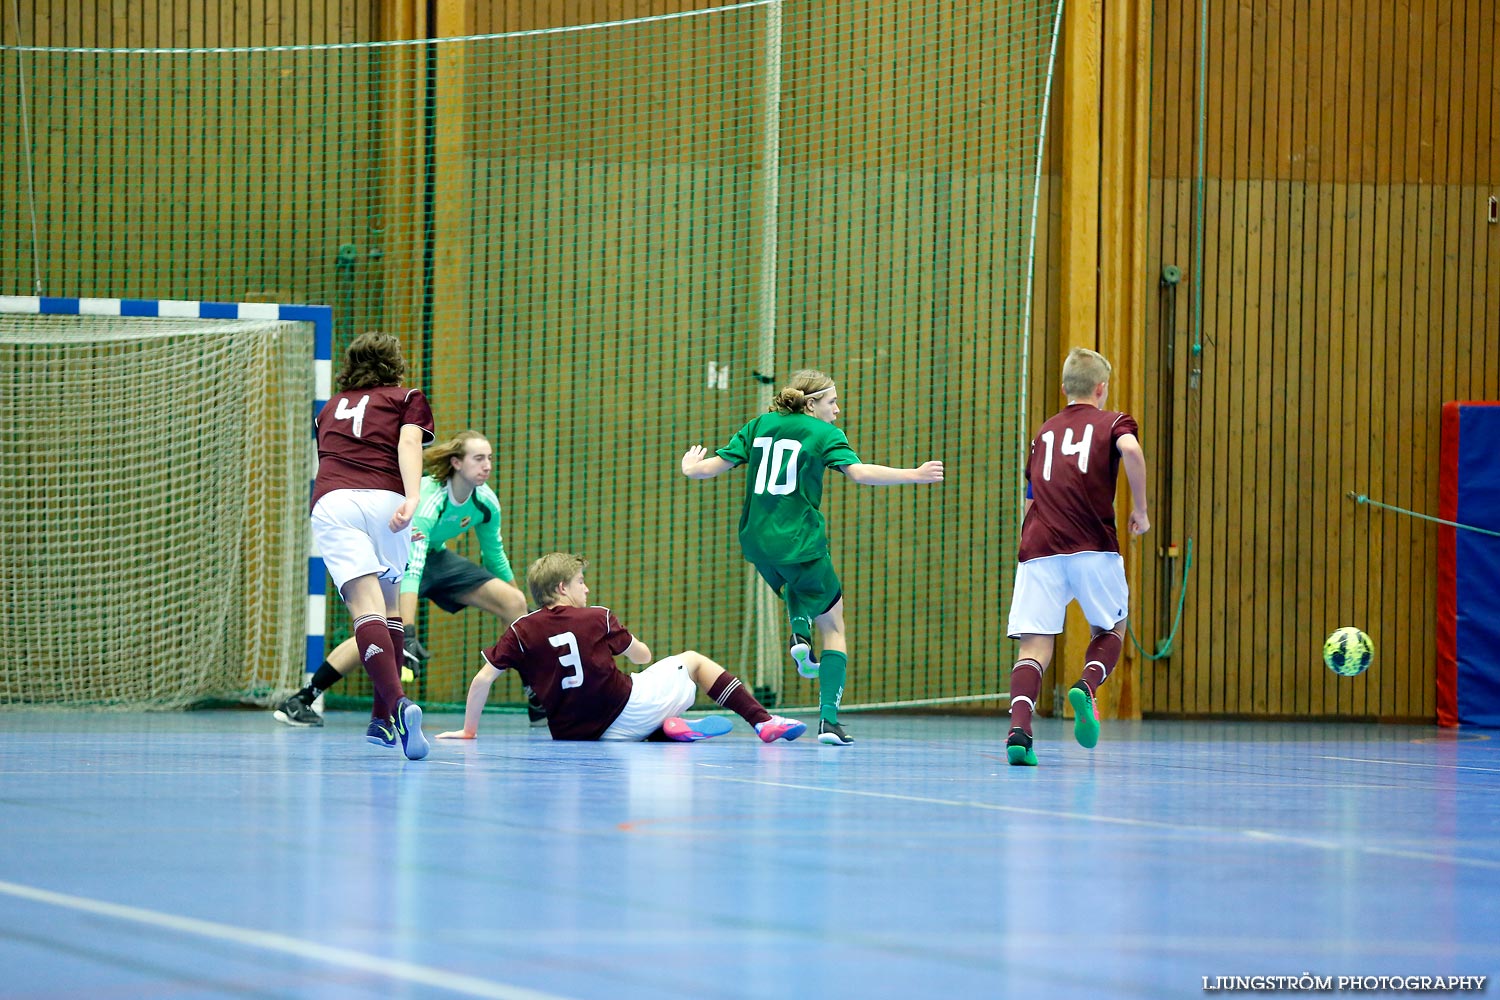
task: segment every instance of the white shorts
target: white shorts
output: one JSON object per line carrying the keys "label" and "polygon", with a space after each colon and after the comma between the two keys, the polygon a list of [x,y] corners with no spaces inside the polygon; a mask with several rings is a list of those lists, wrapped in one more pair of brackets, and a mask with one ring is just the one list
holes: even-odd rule
{"label": "white shorts", "polygon": [[1063,631],[1067,606],[1071,600],[1077,600],[1088,622],[1096,628],[1111,629],[1128,616],[1128,589],[1121,554],[1109,552],[1080,552],[1034,559],[1018,563],[1007,633],[1010,637],[1033,634],[1059,634]]}
{"label": "white shorts", "polygon": [[684,661],[676,656],[669,656],[655,662],[642,671],[632,675],[632,692],[626,706],[611,726],[598,738],[602,741],[642,741],[657,730],[667,718],[678,716],[689,709],[696,699],[698,690]]}
{"label": "white shorts", "polygon": [[365,575],[376,574],[383,583],[398,584],[403,576],[411,545],[410,527],[398,532],[390,531],[389,520],[406,499],[402,495],[386,490],[362,490],[346,489],[332,491],[320,498],[312,511],[312,535],[315,553],[320,556],[340,592],[348,581]]}

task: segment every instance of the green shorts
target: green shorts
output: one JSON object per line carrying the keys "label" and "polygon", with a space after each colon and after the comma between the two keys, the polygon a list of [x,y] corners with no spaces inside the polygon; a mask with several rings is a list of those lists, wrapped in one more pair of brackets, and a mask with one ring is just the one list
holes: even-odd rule
{"label": "green shorts", "polygon": [[804,618],[811,621],[831,609],[842,598],[842,586],[829,555],[810,562],[791,564],[752,562],[758,573],[785,602],[791,619]]}

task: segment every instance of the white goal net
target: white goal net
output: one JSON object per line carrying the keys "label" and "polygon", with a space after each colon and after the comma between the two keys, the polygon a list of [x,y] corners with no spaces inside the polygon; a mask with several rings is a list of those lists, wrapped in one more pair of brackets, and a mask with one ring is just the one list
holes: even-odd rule
{"label": "white goal net", "polygon": [[10,622],[0,633],[0,707],[58,706],[174,709],[218,700],[268,703],[276,691],[297,687],[304,666],[313,377],[311,324],[301,322],[0,314],[0,436],[0,578]]}

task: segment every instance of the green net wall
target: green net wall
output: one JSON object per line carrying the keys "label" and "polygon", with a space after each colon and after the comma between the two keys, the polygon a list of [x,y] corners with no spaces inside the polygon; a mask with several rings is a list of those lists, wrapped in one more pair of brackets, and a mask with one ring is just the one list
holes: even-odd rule
{"label": "green net wall", "polygon": [[[820,367],[838,378],[846,433],[864,461],[903,467],[938,457],[949,465],[946,485],[871,490],[832,476],[823,503],[845,592],[851,656],[848,706],[980,699],[1006,690],[1004,625],[1020,506],[1030,225],[1056,0],[960,4],[780,0],[632,21],[432,42],[226,50],[0,49],[0,122],[13,168],[0,179],[0,293],[328,303],[336,310],[336,353],[358,331],[379,327],[401,335],[444,437],[471,426],[493,440],[507,551],[518,568],[554,548],[587,555],[593,592],[659,653],[694,647],[723,662],[784,707],[816,702],[784,654],[784,623],[740,557],[735,537],[744,473],[690,483],[676,469],[688,445],[721,446],[795,368]],[[493,618],[427,609],[421,628],[435,659],[418,693],[430,703],[461,703],[480,648],[498,637]],[[491,703],[519,701],[506,678]],[[348,620],[330,619],[335,642]]]}

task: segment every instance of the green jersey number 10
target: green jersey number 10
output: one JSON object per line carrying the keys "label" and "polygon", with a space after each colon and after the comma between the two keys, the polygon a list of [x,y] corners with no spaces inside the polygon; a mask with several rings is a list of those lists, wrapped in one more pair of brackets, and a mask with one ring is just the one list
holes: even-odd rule
{"label": "green jersey number 10", "polygon": [[797,484],[797,465],[802,442],[794,439],[776,440],[770,437],[758,437],[753,440],[753,446],[762,453],[758,466],[754,488],[754,494],[786,495],[795,492]]}

